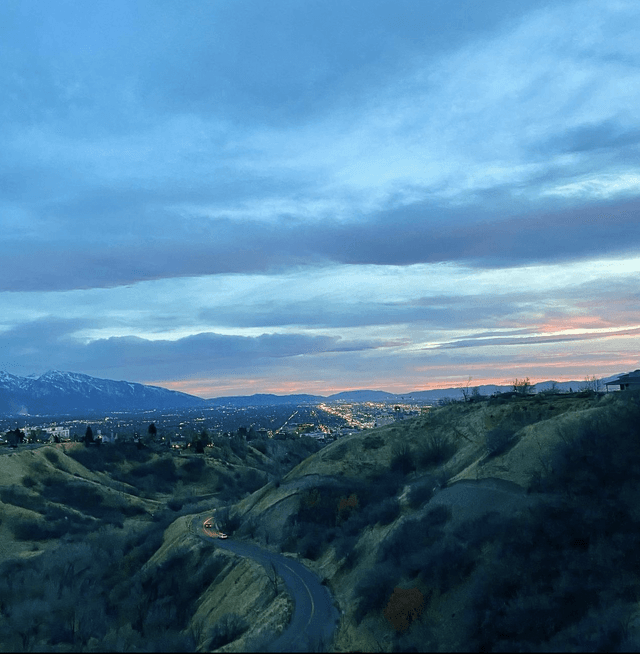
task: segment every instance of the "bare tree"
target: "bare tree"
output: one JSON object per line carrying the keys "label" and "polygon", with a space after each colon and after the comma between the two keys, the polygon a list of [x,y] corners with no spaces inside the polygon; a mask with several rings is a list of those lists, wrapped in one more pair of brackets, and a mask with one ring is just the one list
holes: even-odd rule
{"label": "bare tree", "polygon": [[557,382],[553,381],[551,385],[547,391],[545,391],[549,394],[557,395],[560,391]]}
{"label": "bare tree", "polygon": [[517,377],[514,381],[512,385],[513,392],[523,395],[526,395],[532,393],[535,385],[532,385],[530,382],[529,377],[520,380]]}
{"label": "bare tree", "polygon": [[587,376],[585,379],[585,383],[582,388],[584,390],[590,390],[596,392],[600,391],[601,387],[601,383],[599,379],[594,375],[592,376]]}
{"label": "bare tree", "polygon": [[461,388],[464,400],[466,402],[470,401],[471,397],[470,384],[472,380],[472,376],[469,376],[467,381],[466,384]]}

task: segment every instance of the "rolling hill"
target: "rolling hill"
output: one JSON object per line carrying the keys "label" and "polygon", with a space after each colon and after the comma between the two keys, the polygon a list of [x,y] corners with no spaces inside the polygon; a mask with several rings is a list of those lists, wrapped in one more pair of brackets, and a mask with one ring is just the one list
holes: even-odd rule
{"label": "rolling hill", "polygon": [[[640,643],[640,576],[636,567],[637,531],[640,526],[640,395],[633,392],[601,394],[586,391],[569,394],[543,393],[450,403],[404,421],[346,436],[321,449],[301,451],[306,439],[220,440],[206,455],[170,456],[110,446],[92,450],[81,445],[50,447],[0,457],[4,481],[1,485],[2,584],[11,584],[11,609],[0,615],[0,636],[17,647],[138,648],[158,644],[158,633],[175,649],[242,651],[265,648],[287,619],[291,605],[259,566],[206,544],[193,537],[191,516],[214,515],[231,541],[245,541],[298,560],[316,573],[330,589],[342,616],[331,651],[514,651],[637,650]],[[75,613],[75,631],[56,632],[72,598],[85,582],[90,590],[86,604],[98,609]],[[54,608],[52,616],[21,632],[21,616],[38,616],[48,601]],[[78,578],[65,576],[66,551],[73,553]],[[50,579],[49,585],[31,586],[30,577]],[[286,447],[298,455],[289,467]],[[106,619],[112,612],[121,623]]]}

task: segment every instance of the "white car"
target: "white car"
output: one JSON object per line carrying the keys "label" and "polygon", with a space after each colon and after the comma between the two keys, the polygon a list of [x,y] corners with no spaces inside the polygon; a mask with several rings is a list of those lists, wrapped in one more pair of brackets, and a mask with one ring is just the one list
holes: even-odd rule
{"label": "white car", "polygon": [[227,539],[228,537],[227,535],[221,532],[218,533],[218,538],[223,539]]}

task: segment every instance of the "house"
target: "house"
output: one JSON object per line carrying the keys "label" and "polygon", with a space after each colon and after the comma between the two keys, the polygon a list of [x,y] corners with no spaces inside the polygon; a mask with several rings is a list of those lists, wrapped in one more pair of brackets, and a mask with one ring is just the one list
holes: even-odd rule
{"label": "house", "polygon": [[620,376],[616,379],[605,383],[608,391],[610,386],[619,386],[619,390],[640,390],[640,368],[634,371]]}
{"label": "house", "polygon": [[110,432],[110,434],[101,434],[101,430],[98,430],[98,435],[102,437],[102,442],[104,443],[108,443],[112,444],[116,442],[117,438],[117,434],[114,434],[114,432]]}
{"label": "house", "polygon": [[68,442],[70,439],[70,432],[69,428],[53,425],[45,429],[50,438],[50,442]]}

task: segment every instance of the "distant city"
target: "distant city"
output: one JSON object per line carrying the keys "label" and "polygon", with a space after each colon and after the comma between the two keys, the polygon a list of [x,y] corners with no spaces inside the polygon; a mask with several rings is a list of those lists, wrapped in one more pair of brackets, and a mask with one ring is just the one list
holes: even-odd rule
{"label": "distant city", "polygon": [[[265,437],[272,438],[290,438],[304,435],[325,443],[358,431],[388,424],[420,413],[426,407],[412,404],[392,405],[387,403],[338,401],[334,403],[321,403],[317,405],[273,405],[238,407],[232,406],[174,410],[150,410],[139,413],[115,413],[99,417],[95,416],[71,418],[62,416],[23,416],[4,417],[0,419],[0,443],[6,440],[6,432],[15,428],[24,433],[24,442],[33,444],[55,442],[82,441],[89,426],[94,436],[103,443],[134,442],[141,441],[167,447],[186,447],[204,432],[210,437],[229,437],[240,436],[246,439]],[[156,428],[152,436],[148,431],[151,424]]]}
{"label": "distant city", "polygon": [[[514,390],[509,386],[471,386],[425,391],[397,395],[380,391],[361,390],[341,393],[327,397],[308,395],[277,396],[264,394],[216,398],[207,400],[163,389],[125,382],[102,380],[79,374],[53,371],[39,377],[20,378],[0,372],[0,401],[5,409],[0,416],[0,444],[7,444],[12,439],[20,444],[36,446],[48,442],[82,441],[89,426],[97,444],[133,442],[177,449],[188,447],[199,440],[220,437],[265,438],[293,438],[305,435],[323,444],[357,431],[379,427],[417,415],[435,405],[466,398],[487,396]],[[550,381],[531,386],[531,391],[563,392],[604,389],[604,380],[591,379],[559,383]],[[136,402],[147,407],[135,410]]]}

